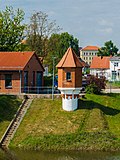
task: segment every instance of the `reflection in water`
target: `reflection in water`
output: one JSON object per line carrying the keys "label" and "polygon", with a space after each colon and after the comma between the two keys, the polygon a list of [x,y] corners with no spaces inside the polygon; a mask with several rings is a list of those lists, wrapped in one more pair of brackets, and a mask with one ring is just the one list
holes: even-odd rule
{"label": "reflection in water", "polygon": [[99,152],[78,152],[74,151],[70,152],[47,152],[37,151],[33,151],[29,150],[29,151],[16,150],[12,150],[6,151],[0,150],[0,160],[120,160],[120,153],[115,153]]}

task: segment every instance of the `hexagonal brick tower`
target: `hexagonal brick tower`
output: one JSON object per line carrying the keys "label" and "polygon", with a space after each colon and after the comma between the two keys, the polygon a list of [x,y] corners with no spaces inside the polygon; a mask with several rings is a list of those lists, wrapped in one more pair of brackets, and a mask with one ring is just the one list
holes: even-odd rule
{"label": "hexagonal brick tower", "polygon": [[82,84],[82,64],[75,53],[72,48],[68,48],[68,49],[60,61],[57,65],[56,67],[58,68],[58,88],[61,92],[62,100],[62,106],[64,110],[68,111],[72,111],[77,109],[78,107],[78,100],[80,91]]}

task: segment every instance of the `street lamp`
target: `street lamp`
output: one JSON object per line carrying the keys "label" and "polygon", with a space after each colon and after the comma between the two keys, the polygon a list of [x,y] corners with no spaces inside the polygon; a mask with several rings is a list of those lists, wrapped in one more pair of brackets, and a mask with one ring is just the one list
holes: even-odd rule
{"label": "street lamp", "polygon": [[56,57],[52,57],[53,61],[53,76],[52,81],[53,79],[52,88],[52,100],[54,100],[54,63],[55,65],[54,61]]}

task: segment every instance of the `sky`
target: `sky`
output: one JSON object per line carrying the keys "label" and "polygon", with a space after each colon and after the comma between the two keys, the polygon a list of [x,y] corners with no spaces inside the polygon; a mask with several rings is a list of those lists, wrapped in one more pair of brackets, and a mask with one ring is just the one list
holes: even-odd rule
{"label": "sky", "polygon": [[120,17],[120,0],[0,0],[0,10],[5,10],[6,5],[7,6],[11,6],[15,9],[19,8],[23,10],[25,13],[25,22],[29,22],[30,17],[34,12],[38,12],[41,11],[47,14],[50,20],[51,21],[56,20],[56,24],[60,26],[62,28],[62,32],[67,32],[72,35],[79,40],[79,44],[82,48],[88,45],[92,45],[102,47],[106,41],[112,40],[115,45],[120,49]]}

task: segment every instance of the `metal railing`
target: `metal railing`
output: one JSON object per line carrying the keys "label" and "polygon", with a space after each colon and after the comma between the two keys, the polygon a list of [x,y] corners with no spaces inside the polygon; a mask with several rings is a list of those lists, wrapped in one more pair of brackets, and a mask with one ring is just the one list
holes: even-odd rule
{"label": "metal railing", "polygon": [[36,94],[50,94],[54,93],[55,94],[59,94],[60,92],[57,88],[53,87],[55,88],[49,87],[45,86],[47,87],[43,86],[45,87],[34,87],[26,86],[21,88],[21,93],[25,93]]}
{"label": "metal railing", "polygon": [[3,93],[8,94],[13,94],[11,93],[15,94],[19,94],[23,93],[28,94],[60,94],[60,92],[55,86],[54,88],[52,87],[43,86],[39,87],[35,87],[27,86],[19,88],[20,87],[15,87],[13,86],[12,88],[8,89],[5,90],[5,88],[3,91],[1,87],[0,93],[3,94],[1,93],[5,94]]}

